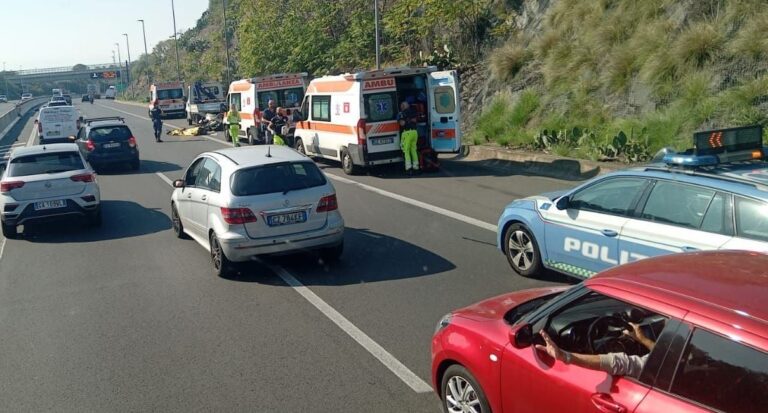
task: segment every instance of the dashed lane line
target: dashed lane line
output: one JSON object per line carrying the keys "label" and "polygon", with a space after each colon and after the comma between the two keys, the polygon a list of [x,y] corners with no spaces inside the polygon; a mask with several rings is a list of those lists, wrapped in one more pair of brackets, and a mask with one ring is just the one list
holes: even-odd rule
{"label": "dashed lane line", "polygon": [[[259,260],[261,264],[265,265],[279,277],[289,286],[324,315],[338,327],[347,334],[408,386],[416,393],[428,393],[432,391],[431,386],[413,372],[384,348],[372,339],[324,300],[303,284],[287,270],[280,266],[265,263]],[[155,173],[164,181],[172,186],[172,181],[161,172]]]}

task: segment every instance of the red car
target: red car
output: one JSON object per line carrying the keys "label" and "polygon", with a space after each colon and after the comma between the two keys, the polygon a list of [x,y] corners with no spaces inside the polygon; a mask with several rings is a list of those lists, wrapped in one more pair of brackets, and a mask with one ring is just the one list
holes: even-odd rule
{"label": "red car", "polygon": [[[570,288],[541,288],[502,295],[453,312],[441,319],[432,341],[432,380],[445,412],[564,413],[595,412],[629,413],[724,412],[729,413],[768,412],[768,256],[752,252],[716,251],[671,255],[648,259],[611,269]],[[563,351],[581,354],[625,353],[644,360],[638,377],[616,376],[556,360],[534,345],[544,343],[538,332],[543,329]],[[650,350],[624,333],[630,323],[639,324],[643,334],[654,342]]]}

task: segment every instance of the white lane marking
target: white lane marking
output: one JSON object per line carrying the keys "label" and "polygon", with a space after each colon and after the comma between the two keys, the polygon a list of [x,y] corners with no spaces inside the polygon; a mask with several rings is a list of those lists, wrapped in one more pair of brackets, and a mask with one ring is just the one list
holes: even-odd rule
{"label": "white lane marking", "polygon": [[362,189],[382,195],[429,211],[455,219],[493,232],[497,232],[497,226],[462,214],[439,207],[420,201],[397,194],[355,181],[328,173],[326,175],[332,179],[344,183],[357,186]]}
{"label": "white lane marking", "polygon": [[[305,286],[286,270],[279,266],[265,263],[260,260],[256,260],[265,265],[277,275],[288,285],[292,288],[365,349],[398,377],[416,393],[428,393],[432,391],[432,387],[414,373],[340,313]],[[162,173],[158,172],[155,174],[172,187],[172,181]]]}
{"label": "white lane marking", "polygon": [[173,181],[162,173],[160,172],[156,172],[156,175],[159,177],[166,183],[173,187]]}
{"label": "white lane marking", "polygon": [[1,242],[0,240],[0,261],[2,258],[3,254],[6,243],[6,238],[3,238]]}
{"label": "white lane marking", "polygon": [[35,139],[37,131],[37,125],[33,123],[33,125],[32,130],[28,139],[26,143],[26,146],[29,147],[33,146]]}
{"label": "white lane marking", "polygon": [[[120,112],[136,118],[151,121],[150,118],[138,115],[109,106],[101,105],[103,104],[98,104],[98,106]],[[216,139],[210,136],[204,135],[199,135],[199,136],[214,142],[225,145],[232,146],[234,145],[230,142],[227,142]],[[172,126],[180,129],[185,127],[175,125],[165,121],[164,120],[163,124]]]}
{"label": "white lane marking", "polygon": [[286,270],[278,265],[265,264],[285,282],[352,338],[398,377],[416,393],[428,393],[432,391],[432,387],[414,373],[335,309],[315,294],[312,290],[305,286]]}

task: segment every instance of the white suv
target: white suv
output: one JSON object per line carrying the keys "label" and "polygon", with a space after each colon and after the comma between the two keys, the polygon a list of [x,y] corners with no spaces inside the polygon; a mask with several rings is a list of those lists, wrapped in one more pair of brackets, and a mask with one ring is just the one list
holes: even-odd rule
{"label": "white suv", "polygon": [[339,211],[335,190],[322,171],[307,157],[286,146],[263,145],[250,147],[225,149],[201,154],[188,167],[183,178],[174,182],[175,191],[172,196],[172,219],[174,231],[180,239],[188,235],[210,251],[215,272],[221,277],[233,270],[234,263],[248,261],[259,255],[293,252],[303,250],[318,250],[325,261],[337,260],[343,251],[344,221]]}
{"label": "white suv", "polygon": [[12,150],[0,182],[0,206],[3,235],[7,238],[17,237],[17,226],[29,221],[72,216],[85,216],[89,225],[96,226],[101,225],[100,192],[95,172],[84,160],[76,144],[64,143],[18,148]]}

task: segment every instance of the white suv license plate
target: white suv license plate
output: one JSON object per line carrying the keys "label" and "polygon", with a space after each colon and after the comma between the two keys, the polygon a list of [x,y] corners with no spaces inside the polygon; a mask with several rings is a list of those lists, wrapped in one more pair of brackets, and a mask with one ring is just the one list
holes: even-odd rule
{"label": "white suv license plate", "polygon": [[390,144],[394,143],[394,138],[390,137],[386,138],[371,138],[370,141],[371,145],[381,145]]}
{"label": "white suv license plate", "polygon": [[53,201],[48,201],[36,202],[34,205],[35,210],[44,210],[51,209],[62,208],[66,207],[66,200],[55,200]]}
{"label": "white suv license plate", "polygon": [[288,225],[306,222],[307,216],[305,211],[301,211],[299,212],[295,212],[283,214],[276,215],[272,215],[267,217],[267,222],[269,226],[277,226]]}

